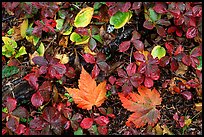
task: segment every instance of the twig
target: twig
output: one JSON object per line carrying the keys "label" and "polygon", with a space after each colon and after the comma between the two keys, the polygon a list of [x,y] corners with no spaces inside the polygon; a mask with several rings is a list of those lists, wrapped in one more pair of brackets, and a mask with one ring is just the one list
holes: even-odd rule
{"label": "twig", "polygon": [[131,64],[131,60],[133,51],[133,47],[131,48],[130,57],[130,62]]}
{"label": "twig", "polygon": [[46,50],[50,47],[51,43],[55,42],[54,41],[57,37],[56,33],[55,36],[48,45],[45,50],[46,53]]}

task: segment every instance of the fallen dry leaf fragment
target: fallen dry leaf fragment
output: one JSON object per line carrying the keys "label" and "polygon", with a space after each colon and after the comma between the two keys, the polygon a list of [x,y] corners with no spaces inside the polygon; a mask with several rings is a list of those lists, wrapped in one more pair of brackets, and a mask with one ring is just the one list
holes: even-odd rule
{"label": "fallen dry leaf fragment", "polygon": [[156,109],[156,105],[160,105],[162,100],[159,93],[155,88],[152,90],[147,88],[143,86],[139,86],[138,89],[139,94],[135,93],[129,93],[127,97],[125,97],[123,93],[118,93],[119,96],[123,107],[132,112],[134,112],[128,119],[128,120],[126,123],[127,126],[131,126],[131,123],[134,123],[135,127],[138,128],[139,128],[147,124],[152,126],[157,122],[160,117],[160,113],[159,110]]}
{"label": "fallen dry leaf fragment", "polygon": [[97,87],[96,82],[93,78],[92,80],[92,78],[88,72],[82,67],[82,72],[81,70],[80,78],[78,84],[79,82],[79,89],[75,88],[70,88],[64,87],[67,91],[73,98],[74,102],[76,103],[78,107],[84,109],[91,110],[94,105],[97,107],[101,106],[101,105],[104,101],[106,98],[106,81],[101,82]]}

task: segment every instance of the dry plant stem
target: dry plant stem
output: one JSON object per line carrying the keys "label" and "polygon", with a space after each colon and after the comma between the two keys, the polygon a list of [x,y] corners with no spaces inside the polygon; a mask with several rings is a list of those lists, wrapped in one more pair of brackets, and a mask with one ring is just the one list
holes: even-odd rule
{"label": "dry plant stem", "polygon": [[57,35],[55,34],[54,38],[53,38],[46,48],[45,51],[46,53],[46,51],[54,41],[55,39],[56,41]]}

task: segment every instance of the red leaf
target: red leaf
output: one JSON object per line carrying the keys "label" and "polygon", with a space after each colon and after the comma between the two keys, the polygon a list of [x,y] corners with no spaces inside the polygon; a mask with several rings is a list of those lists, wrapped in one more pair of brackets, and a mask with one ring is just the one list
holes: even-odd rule
{"label": "red leaf", "polygon": [[65,125],[64,128],[66,130],[68,130],[70,126],[71,122],[68,120]]}
{"label": "red leaf", "polygon": [[15,132],[19,125],[19,121],[14,117],[13,116],[9,117],[8,121],[6,123],[6,127],[12,131]]}
{"label": "red leaf", "polygon": [[167,56],[162,57],[159,61],[159,65],[162,67],[164,67],[169,64],[170,60],[171,59]]}
{"label": "red leaf", "polygon": [[98,110],[99,110],[101,114],[106,115],[106,111],[105,108],[101,107],[99,107]]}
{"label": "red leaf", "polygon": [[48,69],[48,73],[52,79],[53,78],[61,79],[61,78],[66,72],[66,68],[64,64],[57,63],[55,64],[51,64]]}
{"label": "red leaf", "polygon": [[41,66],[39,70],[39,75],[44,74],[48,73],[47,72],[47,68],[49,67],[45,66]]}
{"label": "red leaf", "polygon": [[182,45],[179,45],[176,50],[174,54],[175,56],[181,53],[182,51],[183,53],[184,47],[183,49]]}
{"label": "red leaf", "polygon": [[44,101],[44,100],[39,91],[37,91],[37,92],[33,94],[31,98],[31,102],[33,106],[38,107],[42,105]]}
{"label": "red leaf", "polygon": [[110,68],[110,66],[104,61],[98,61],[97,59],[97,64],[99,68],[103,71],[107,72]]}
{"label": "red leaf", "polygon": [[166,8],[166,4],[162,2],[156,2],[154,7],[152,8],[158,13],[163,14],[167,12]]}
{"label": "red leaf", "polygon": [[174,120],[178,121],[179,119],[178,113],[176,112],[173,117]]}
{"label": "red leaf", "polygon": [[176,35],[180,37],[181,37],[183,33],[182,30],[178,29],[176,29]]}
{"label": "red leaf", "polygon": [[74,31],[79,34],[82,35],[89,35],[88,30],[88,29],[83,27],[79,27],[74,30]]}
{"label": "red leaf", "polygon": [[179,18],[180,16],[180,10],[178,9],[170,9],[168,10],[174,17],[175,18]]}
{"label": "red leaf", "polygon": [[145,60],[145,56],[137,51],[133,53],[133,55],[136,61],[143,62],[147,61]]}
{"label": "red leaf", "polygon": [[185,125],[185,117],[183,116],[181,116],[179,120],[179,123],[180,127],[184,127]]}
{"label": "red leaf", "polygon": [[180,18],[175,18],[174,20],[174,24],[178,26],[182,25],[184,22],[184,17],[182,16],[178,17]]}
{"label": "red leaf", "polygon": [[7,131],[6,127],[2,129],[2,135],[4,135],[8,132]]}
{"label": "red leaf", "polygon": [[66,71],[65,75],[69,78],[74,78],[76,75],[75,71],[73,67],[70,67],[67,63],[66,67]]}
{"label": "red leaf", "polygon": [[167,20],[163,19],[159,19],[156,23],[160,25],[169,26],[171,25],[171,22]]}
{"label": "red leaf", "polygon": [[192,17],[190,17],[189,24],[189,26],[196,27],[196,18]]}
{"label": "red leaf", "polygon": [[132,91],[133,90],[133,86],[129,83],[125,83],[122,87],[123,94],[124,92],[125,94],[126,95]]}
{"label": "red leaf", "polygon": [[145,87],[150,88],[154,85],[152,84],[154,84],[152,79],[148,77],[145,77],[144,83]]}
{"label": "red leaf", "polygon": [[143,42],[139,40],[134,40],[136,41],[132,41],[133,44],[135,48],[139,51],[143,51],[144,50],[144,46]]}
{"label": "red leaf", "polygon": [[107,135],[108,131],[107,126],[100,126],[98,127],[97,128],[99,133],[103,135]]}
{"label": "red leaf", "polygon": [[174,47],[171,43],[167,42],[165,42],[165,46],[167,50],[167,51],[171,56],[173,53]]}
{"label": "red leaf", "polygon": [[91,63],[92,64],[96,63],[95,58],[94,56],[88,53],[89,54],[84,54],[83,57],[87,63]]}
{"label": "red leaf", "polygon": [[26,108],[25,110],[25,108],[21,106],[17,108],[12,112],[12,115],[16,116],[20,118],[25,118],[29,117],[29,113],[28,112]]}
{"label": "red leaf", "polygon": [[108,118],[109,117],[102,116],[100,116],[94,119],[94,120],[97,124],[101,126],[105,126],[110,122]]}
{"label": "red leaf", "polygon": [[34,117],[34,119],[30,121],[29,125],[30,127],[31,128],[37,130],[41,130],[49,124],[43,120],[42,117]]}
{"label": "red leaf", "polygon": [[126,71],[129,77],[130,76],[131,76],[135,74],[136,72],[136,64],[135,63],[131,63],[126,67]]}
{"label": "red leaf", "polygon": [[111,113],[112,114],[107,114],[107,116],[111,118],[115,118],[116,116],[115,115]]}
{"label": "red leaf", "polygon": [[131,3],[129,2],[125,2],[122,9],[121,8],[121,12],[128,12],[129,8],[131,7]]}
{"label": "red leaf", "polygon": [[126,41],[122,42],[119,46],[119,52],[124,52],[128,50],[130,46],[130,41]]}
{"label": "red leaf", "polygon": [[117,72],[119,77],[127,77],[127,75],[125,71],[123,69],[119,68],[118,67]]}
{"label": "red leaf", "polygon": [[182,56],[182,61],[186,66],[190,66],[191,65],[191,61],[189,56],[184,54],[183,58]]}
{"label": "red leaf", "polygon": [[194,97],[193,96],[192,93],[188,91],[183,91],[185,92],[181,92],[181,94],[185,99],[190,100]]}
{"label": "red leaf", "polygon": [[31,86],[35,88],[35,90],[37,90],[39,85],[38,82],[37,84],[38,79],[35,74],[36,73],[29,73],[31,74],[27,74],[23,79],[27,80]]}
{"label": "red leaf", "polygon": [[111,84],[112,85],[115,83],[116,79],[114,76],[110,76],[108,80]]}
{"label": "red leaf", "polygon": [[171,66],[171,70],[172,72],[177,70],[179,66],[175,59],[172,59],[170,66]]}
{"label": "red leaf", "polygon": [[192,9],[194,16],[199,17],[203,16],[202,15],[202,7],[199,5],[197,5],[192,8]]}
{"label": "red leaf", "polygon": [[153,23],[147,20],[143,23],[143,27],[145,27],[147,29],[152,30],[154,27],[154,25],[152,24]]}
{"label": "red leaf", "polygon": [[94,79],[99,75],[100,71],[100,70],[97,64],[95,64],[92,70],[91,74],[93,79]]}
{"label": "red leaf", "polygon": [[195,48],[194,48],[191,54],[192,57],[196,57],[197,59],[198,56],[202,56],[202,52],[200,51],[202,51],[200,47],[199,46]]}
{"label": "red leaf", "polygon": [[26,126],[22,124],[20,124],[17,128],[15,132],[17,135],[23,134],[25,132]]}
{"label": "red leaf", "polygon": [[175,26],[170,26],[167,31],[167,33],[172,33],[176,31],[177,29],[177,27]]}
{"label": "red leaf", "polygon": [[156,25],[157,33],[161,36],[163,37],[166,36],[166,32],[164,28],[162,26]]}
{"label": "red leaf", "polygon": [[147,68],[147,67],[146,63],[141,63],[139,67],[138,68],[138,72],[144,74],[142,73],[146,73],[145,72]]}
{"label": "red leaf", "polygon": [[194,27],[192,27],[188,29],[186,33],[186,38],[190,38],[188,39],[196,37],[198,33],[198,29]]}
{"label": "red leaf", "polygon": [[16,99],[9,97],[8,97],[6,102],[6,106],[8,110],[9,114],[10,113],[15,109],[16,109],[17,103]]}
{"label": "red leaf", "polygon": [[84,129],[89,129],[91,126],[92,128],[93,120],[92,118],[85,118],[81,121],[80,126]]}
{"label": "red leaf", "polygon": [[141,8],[142,4],[142,2],[133,2],[132,6],[132,10],[139,10]]}
{"label": "red leaf", "polygon": [[139,33],[137,33],[139,32],[135,30],[132,32],[132,36],[131,41],[132,42],[141,38],[141,34]]}
{"label": "red leaf", "polygon": [[193,79],[192,79],[190,80],[186,83],[186,84],[191,87],[193,88],[197,88],[200,84],[199,82]]}

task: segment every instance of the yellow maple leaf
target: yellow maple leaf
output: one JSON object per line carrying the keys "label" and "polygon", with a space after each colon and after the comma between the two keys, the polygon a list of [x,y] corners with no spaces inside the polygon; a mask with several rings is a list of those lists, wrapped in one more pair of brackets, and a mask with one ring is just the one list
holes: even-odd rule
{"label": "yellow maple leaf", "polygon": [[84,109],[91,110],[94,105],[97,107],[101,106],[101,104],[105,101],[106,97],[106,81],[101,82],[97,87],[96,82],[93,78],[92,80],[92,78],[88,72],[82,67],[82,71],[80,75],[79,84],[79,89],[75,88],[70,88],[64,87],[67,91],[73,98],[74,102],[76,103],[78,107]]}

